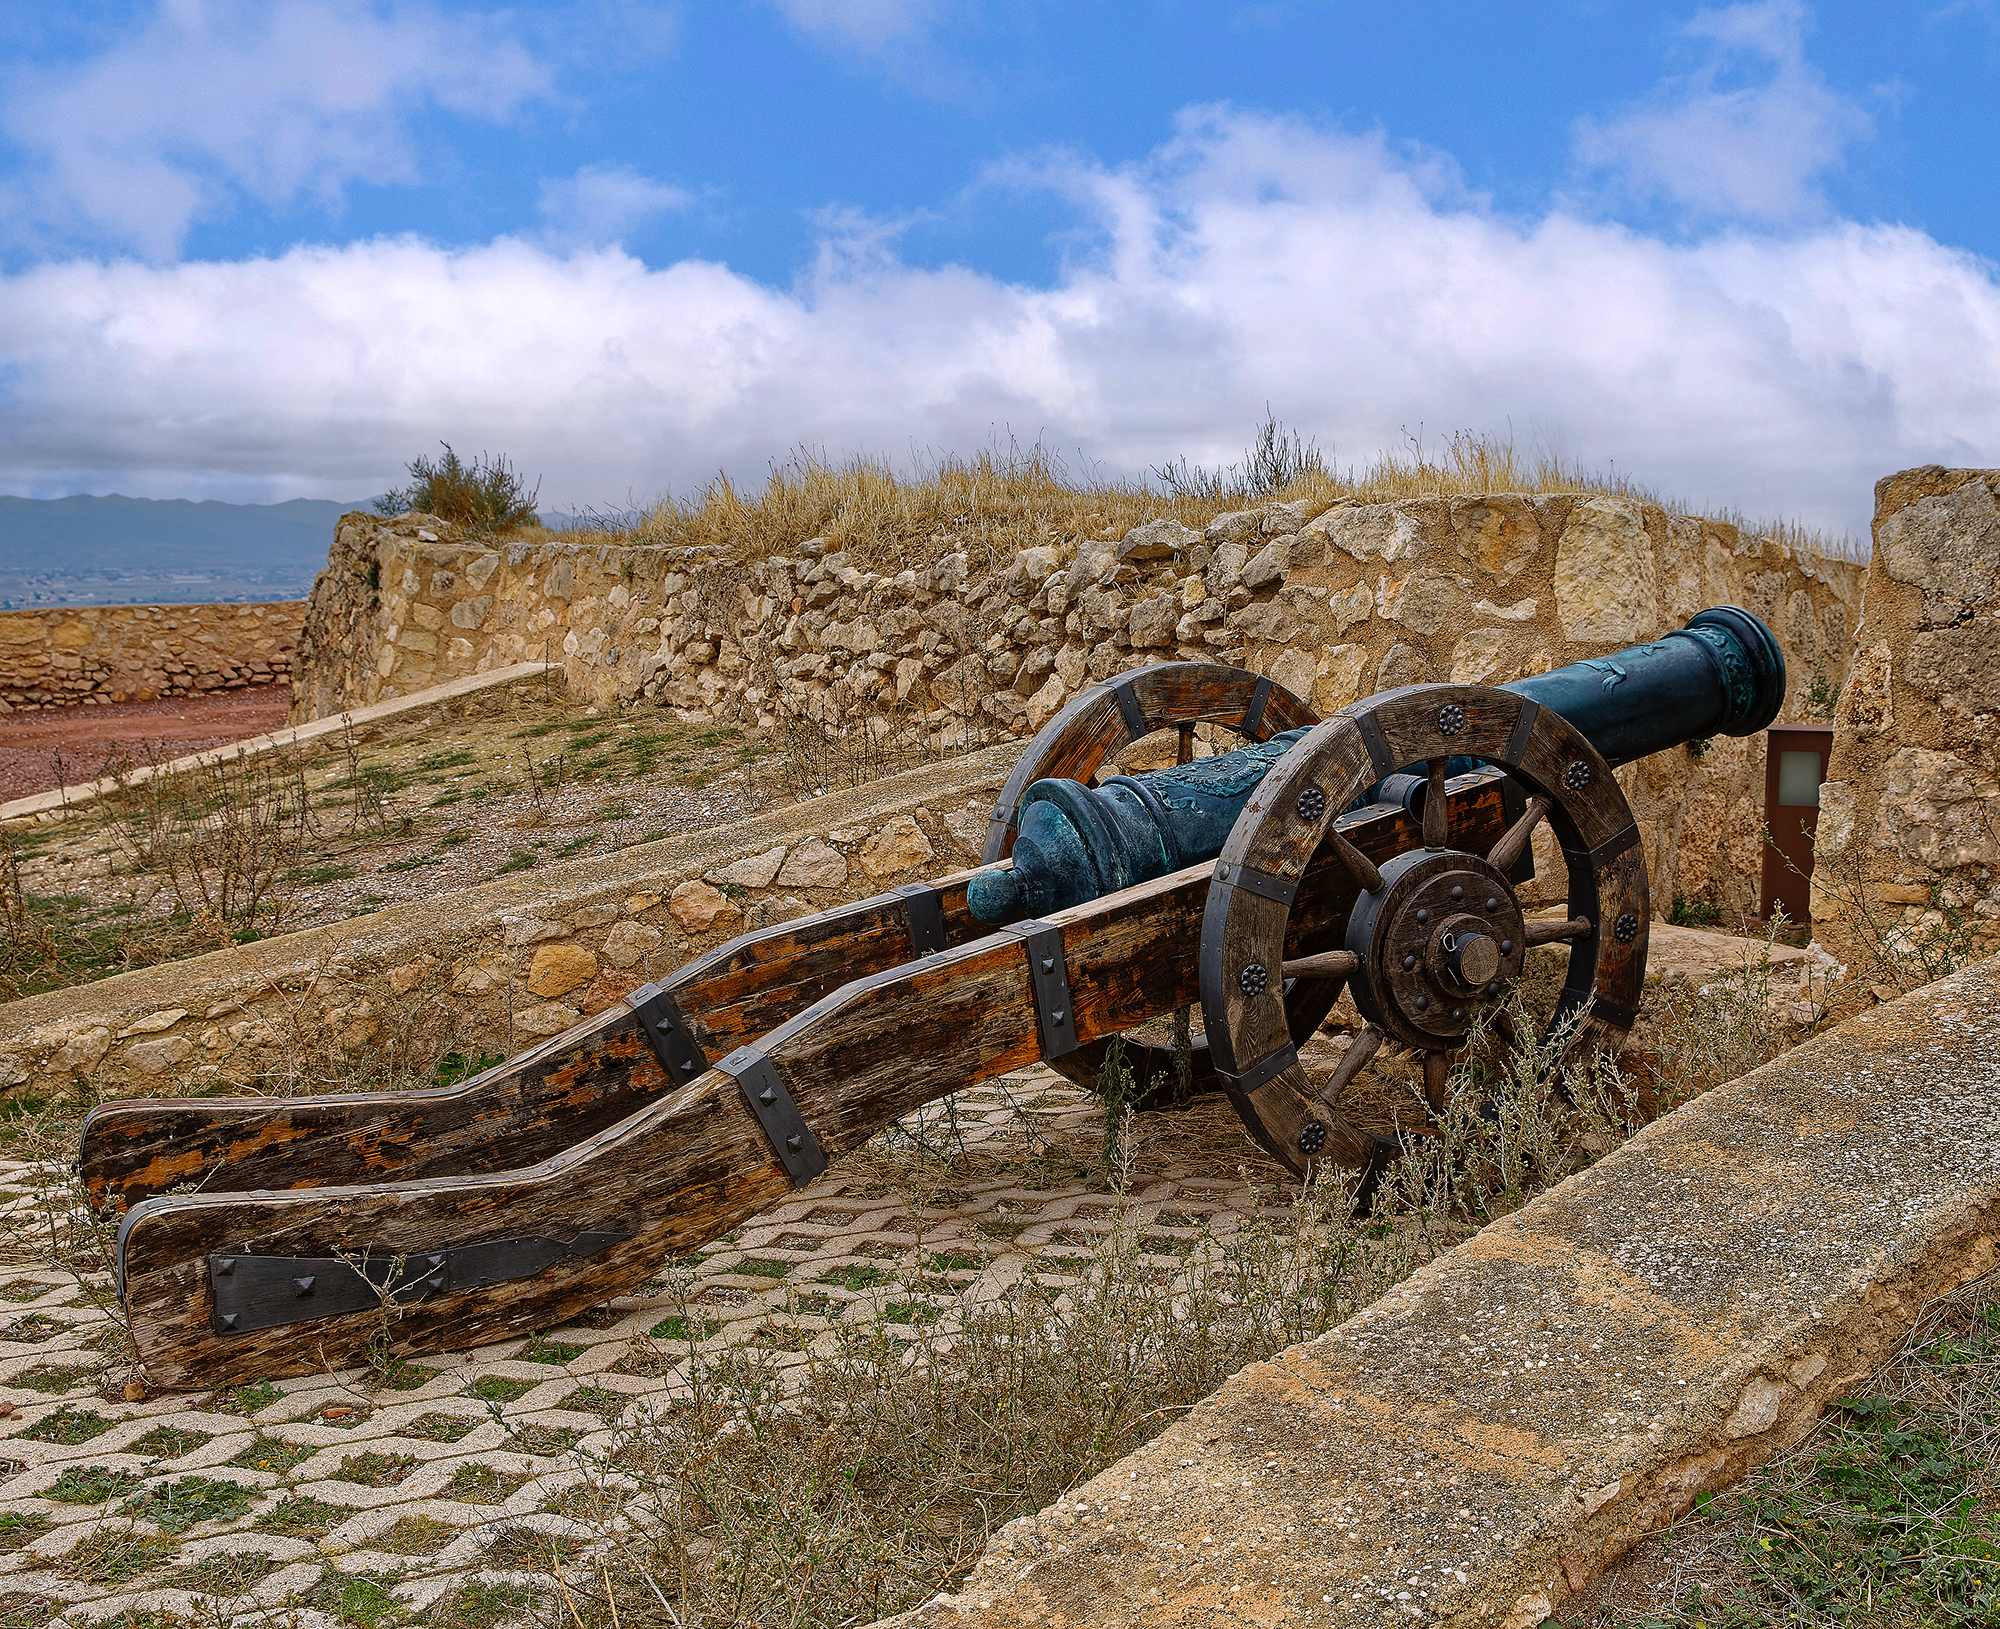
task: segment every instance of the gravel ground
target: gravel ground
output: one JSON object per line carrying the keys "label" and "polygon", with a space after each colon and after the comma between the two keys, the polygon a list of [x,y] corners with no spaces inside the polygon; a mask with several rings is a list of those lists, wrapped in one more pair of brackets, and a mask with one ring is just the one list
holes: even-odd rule
{"label": "gravel ground", "polygon": [[290,686],[277,685],[155,701],[17,712],[0,719],[0,803],[97,779],[109,759],[121,756],[143,763],[149,754],[172,759],[279,729],[286,723],[291,699]]}

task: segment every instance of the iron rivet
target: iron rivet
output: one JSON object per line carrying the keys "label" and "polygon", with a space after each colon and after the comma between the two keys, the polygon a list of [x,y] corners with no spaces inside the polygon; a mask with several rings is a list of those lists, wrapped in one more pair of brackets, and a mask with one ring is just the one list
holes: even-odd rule
{"label": "iron rivet", "polygon": [[424,1280],[425,1287],[433,1291],[442,1291],[444,1284],[444,1276],[441,1272],[432,1275]]}
{"label": "iron rivet", "polygon": [[1437,716],[1437,726],[1442,733],[1454,736],[1460,733],[1464,727],[1465,717],[1463,708],[1457,704],[1449,704],[1441,708]]}
{"label": "iron rivet", "polygon": [[1454,1021],[1462,1020],[1465,1015],[1463,1007],[1452,1009],[1451,1016]]}
{"label": "iron rivet", "polygon": [[1255,996],[1262,993],[1268,986],[1268,972],[1262,964],[1253,962],[1245,966],[1241,971],[1238,978],[1239,988],[1247,995]]}
{"label": "iron rivet", "polygon": [[236,1258],[224,1258],[220,1263],[217,1269],[219,1274],[232,1274],[236,1262]]}
{"label": "iron rivet", "polygon": [[1500,986],[1497,980],[1487,985],[1485,993],[1489,996],[1495,995],[1499,992]]}
{"label": "iron rivet", "polygon": [[1636,936],[1638,929],[1638,919],[1634,913],[1627,912],[1619,916],[1614,927],[1614,935],[1620,943],[1630,943]]}
{"label": "iron rivet", "polygon": [[778,1095],[772,1088],[767,1087],[760,1095],[759,1101],[767,1105],[775,1104]]}
{"label": "iron rivet", "polygon": [[1428,997],[1424,995],[1420,995],[1416,997],[1415,1005],[1418,1011],[1424,1011],[1428,1009],[1429,1004]]}
{"label": "iron rivet", "polygon": [[681,1066],[684,1072],[694,1072],[695,1068],[695,1064],[693,1060],[686,1060]]}
{"label": "iron rivet", "polygon": [[1427,909],[1419,909],[1416,913],[1416,921],[1420,924],[1426,924],[1430,918],[1430,914]]}
{"label": "iron rivet", "polygon": [[1299,1145],[1302,1151],[1308,1155],[1316,1153],[1324,1146],[1327,1134],[1326,1127],[1320,1121],[1312,1120],[1305,1125],[1299,1136]]}
{"label": "iron rivet", "polygon": [[1042,959],[1042,971],[1046,974],[1052,972],[1055,966],[1055,959],[1046,957]]}
{"label": "iron rivet", "polygon": [[316,1274],[302,1277],[295,1278],[296,1293],[302,1296],[311,1294]]}
{"label": "iron rivet", "polygon": [[1565,783],[1570,790],[1580,790],[1588,785],[1591,779],[1591,767],[1583,760],[1575,760],[1569,764],[1565,773]]}
{"label": "iron rivet", "polygon": [[1502,940],[1500,943],[1500,948],[1503,954],[1510,954],[1514,948],[1512,940]]}
{"label": "iron rivet", "polygon": [[219,1319],[224,1329],[234,1329],[238,1319],[238,1313],[223,1313]]}
{"label": "iron rivet", "polygon": [[1406,954],[1403,958],[1402,965],[1405,970],[1410,970],[1415,968],[1417,957],[1413,954]]}
{"label": "iron rivet", "polygon": [[1483,904],[1486,911],[1491,912],[1497,910],[1499,905],[1498,899],[1494,897],[1488,897]]}
{"label": "iron rivet", "polygon": [[1325,792],[1320,787],[1312,786],[1301,792],[1297,800],[1297,809],[1300,816],[1308,820],[1317,819],[1324,810],[1326,802]]}
{"label": "iron rivet", "polygon": [[1058,1025],[1062,1024],[1065,1021],[1066,1015],[1065,1011],[1058,1010],[1051,1013],[1051,1022]]}
{"label": "iron rivet", "polygon": [[1454,900],[1462,900],[1464,893],[1463,885],[1454,885],[1450,892],[1450,897]]}
{"label": "iron rivet", "polygon": [[794,1153],[799,1152],[802,1145],[801,1138],[795,1134],[787,1138],[787,1151]]}

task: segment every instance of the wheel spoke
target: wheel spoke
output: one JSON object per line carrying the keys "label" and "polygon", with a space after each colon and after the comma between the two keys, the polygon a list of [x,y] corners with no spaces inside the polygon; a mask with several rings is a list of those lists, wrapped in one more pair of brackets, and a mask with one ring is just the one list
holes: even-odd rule
{"label": "wheel spoke", "polygon": [[1586,917],[1575,917],[1563,922],[1529,922],[1524,925],[1524,945],[1531,947],[1586,937],[1592,931],[1593,923]]}
{"label": "wheel spoke", "polygon": [[1346,1086],[1379,1050],[1385,1038],[1382,1031],[1369,1023],[1353,1040],[1320,1094],[1323,1101],[1332,1107]]}
{"label": "wheel spoke", "polygon": [[1382,874],[1375,864],[1346,838],[1337,828],[1329,829],[1328,837],[1335,854],[1359,886],[1371,893],[1380,893],[1385,886]]}
{"label": "wheel spoke", "polygon": [[1339,950],[1288,960],[1282,964],[1283,978],[1290,979],[1300,977],[1314,978],[1347,977],[1359,969],[1360,959],[1355,953]]}
{"label": "wheel spoke", "polygon": [[1520,1037],[1519,1032],[1510,1014],[1505,1009],[1497,1009],[1492,1012],[1490,1019],[1491,1026],[1511,1052],[1520,1050]]}
{"label": "wheel spoke", "polygon": [[1550,799],[1536,795],[1528,801],[1525,811],[1506,831],[1487,856],[1488,862],[1503,873],[1511,873],[1529,844],[1536,824],[1547,815],[1553,805]]}
{"label": "wheel spoke", "polygon": [[1424,1055],[1424,1090],[1426,1099],[1433,1113],[1441,1114],[1444,1110],[1449,1072],[1449,1056],[1444,1050],[1429,1050]]}
{"label": "wheel spoke", "polygon": [[1177,764],[1184,765],[1190,763],[1194,757],[1195,736],[1194,735],[1195,725],[1192,721],[1178,724]]}
{"label": "wheel spoke", "polygon": [[1440,849],[1446,846],[1448,831],[1448,800],[1445,788],[1448,758],[1433,758],[1427,763],[1428,777],[1422,817],[1423,840],[1427,848]]}

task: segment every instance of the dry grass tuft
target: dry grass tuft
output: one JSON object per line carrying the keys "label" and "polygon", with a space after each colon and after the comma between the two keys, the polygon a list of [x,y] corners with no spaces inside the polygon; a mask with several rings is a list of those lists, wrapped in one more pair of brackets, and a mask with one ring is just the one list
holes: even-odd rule
{"label": "dry grass tuft", "polygon": [[[773,465],[761,491],[749,494],[722,474],[686,498],[667,496],[641,511],[599,511],[580,517],[579,526],[617,543],[712,549],[743,559],[793,553],[810,540],[872,563],[920,567],[962,549],[989,570],[1028,546],[1072,547],[1088,537],[1118,536],[1148,518],[1172,518],[1197,530],[1222,512],[1266,502],[1375,503],[1418,497],[1572,493],[1640,498],[1683,509],[1624,474],[1590,471],[1547,449],[1521,449],[1512,437],[1463,430],[1434,448],[1413,437],[1405,449],[1385,452],[1366,467],[1341,470],[1315,447],[1267,418],[1240,462],[1209,469],[1180,460],[1156,467],[1150,481],[1108,477],[1090,466],[1076,472],[1046,445],[993,447],[970,456],[938,452],[918,457],[903,475],[879,456],[858,455],[839,463],[806,448]],[[1807,554],[1858,559],[1862,545],[1787,523],[1752,524],[1730,517],[1741,528]]]}

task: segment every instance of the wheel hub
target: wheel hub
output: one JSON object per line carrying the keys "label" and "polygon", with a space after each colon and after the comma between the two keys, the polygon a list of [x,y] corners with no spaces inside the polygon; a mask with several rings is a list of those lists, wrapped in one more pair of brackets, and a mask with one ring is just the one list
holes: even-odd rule
{"label": "wheel hub", "polygon": [[1448,849],[1415,851],[1380,867],[1384,885],[1380,893],[1362,892],[1349,921],[1346,947],[1361,959],[1351,987],[1363,1014],[1393,1038],[1416,1049],[1437,1050],[1459,1043],[1476,1020],[1480,1007],[1500,997],[1525,964],[1523,915],[1506,876],[1477,854]]}

